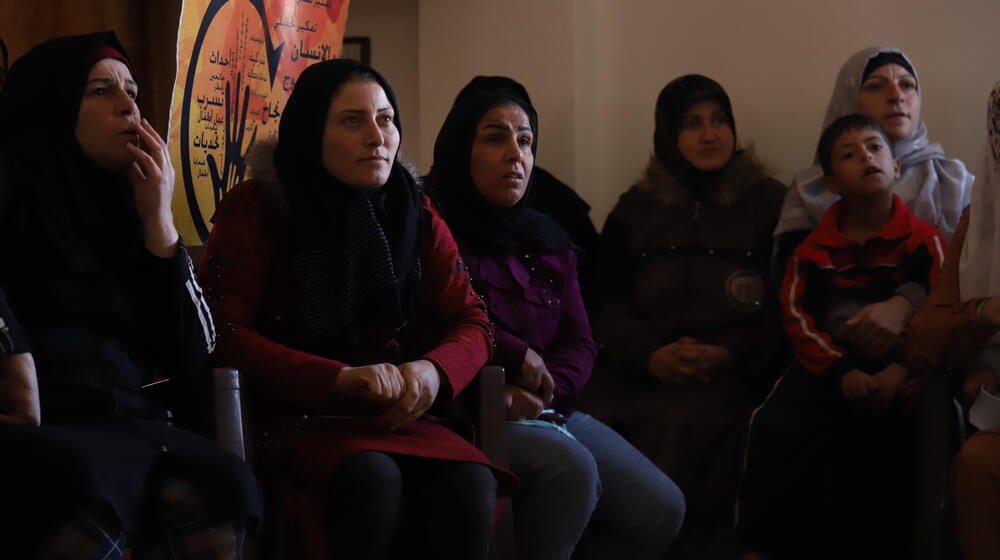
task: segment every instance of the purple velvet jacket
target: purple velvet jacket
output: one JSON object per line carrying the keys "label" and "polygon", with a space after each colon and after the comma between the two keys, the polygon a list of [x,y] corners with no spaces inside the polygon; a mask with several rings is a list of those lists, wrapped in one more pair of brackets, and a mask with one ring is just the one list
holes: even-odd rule
{"label": "purple velvet jacket", "polygon": [[495,329],[495,353],[490,363],[504,367],[510,380],[517,376],[529,346],[541,356],[553,378],[555,387],[552,407],[564,415],[572,413],[575,399],[591,374],[596,355],[596,349],[581,295],[577,274],[575,252],[571,250],[555,254],[479,255],[460,245],[460,252],[467,266],[475,288],[486,300]]}

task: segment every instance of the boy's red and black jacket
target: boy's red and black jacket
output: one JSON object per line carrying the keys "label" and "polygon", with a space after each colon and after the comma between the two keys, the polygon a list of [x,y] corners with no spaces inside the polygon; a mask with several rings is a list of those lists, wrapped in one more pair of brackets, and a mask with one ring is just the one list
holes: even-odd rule
{"label": "boy's red and black jacket", "polygon": [[785,323],[798,363],[814,374],[836,380],[854,368],[859,361],[846,349],[836,343],[830,333],[822,327],[828,304],[835,296],[846,295],[858,301],[872,303],[890,299],[901,285],[912,282],[919,284],[928,290],[937,277],[943,264],[946,242],[933,226],[913,216],[903,201],[894,193],[892,214],[875,237],[862,244],[845,236],[839,228],[843,207],[842,201],[836,202],[824,215],[819,225],[797,248],[787,267],[782,290]]}

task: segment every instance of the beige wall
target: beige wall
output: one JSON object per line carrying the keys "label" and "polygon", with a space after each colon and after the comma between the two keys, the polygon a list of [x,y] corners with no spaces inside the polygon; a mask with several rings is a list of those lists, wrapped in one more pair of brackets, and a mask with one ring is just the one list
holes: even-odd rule
{"label": "beige wall", "polygon": [[418,0],[351,0],[345,30],[345,36],[368,36],[371,43],[371,64],[382,73],[391,84],[396,95],[403,127],[401,147],[407,158],[414,159],[420,153],[421,127],[421,116],[419,108],[420,93],[418,87],[419,62],[418,57]]}
{"label": "beige wall", "polygon": [[520,81],[527,89],[539,111],[539,161],[560,178],[572,178],[574,161],[573,84],[572,0],[422,0],[420,7],[420,100],[422,128],[421,170],[429,168],[433,158],[433,146],[438,130],[460,89],[475,75],[508,75]]}
{"label": "beige wall", "polygon": [[881,43],[900,47],[913,59],[922,80],[924,116],[932,140],[942,143],[948,154],[963,159],[972,170],[978,166],[983,135],[986,98],[992,85],[1000,78],[1000,42],[995,27],[1000,18],[1000,3],[995,0],[954,0],[950,2],[923,0],[841,0],[837,2],[786,0],[510,0],[420,0],[419,23],[421,148],[419,161],[422,171],[430,164],[434,136],[457,90],[475,74],[505,73],[525,83],[541,116],[539,162],[575,187],[593,206],[592,216],[599,225],[620,194],[640,172],[651,153],[654,99],[664,84],[682,73],[699,72],[719,80],[732,97],[740,142],[752,141],[777,178],[788,183],[794,171],[809,164],[837,70],[851,53],[867,45]]}

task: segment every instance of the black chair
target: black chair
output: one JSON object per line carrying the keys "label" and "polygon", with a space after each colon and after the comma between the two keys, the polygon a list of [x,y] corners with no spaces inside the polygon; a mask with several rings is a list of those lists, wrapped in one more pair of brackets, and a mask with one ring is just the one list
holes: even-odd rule
{"label": "black chair", "polygon": [[[510,465],[504,428],[506,420],[504,369],[495,365],[482,368],[473,383],[456,402],[455,417],[473,426],[476,444],[494,465],[506,468]],[[248,422],[251,414],[241,395],[241,376],[238,370],[231,368],[215,368],[211,371],[213,432],[219,445],[251,463],[253,451],[252,436]],[[275,519],[277,507],[265,495],[265,512],[271,511],[271,518],[258,546],[251,545],[246,554],[247,558],[281,558],[286,531],[280,518]],[[509,499],[505,505],[494,533],[490,554],[491,560],[513,560],[515,556],[512,513]]]}
{"label": "black chair", "polygon": [[960,448],[964,437],[964,412],[954,397],[959,394],[957,382],[961,377],[954,368],[936,368],[922,365],[917,369],[920,381],[919,398],[919,426],[920,442],[919,459],[917,467],[917,500],[915,546],[917,560],[937,560],[961,558],[956,535],[950,476],[950,467],[952,459]]}

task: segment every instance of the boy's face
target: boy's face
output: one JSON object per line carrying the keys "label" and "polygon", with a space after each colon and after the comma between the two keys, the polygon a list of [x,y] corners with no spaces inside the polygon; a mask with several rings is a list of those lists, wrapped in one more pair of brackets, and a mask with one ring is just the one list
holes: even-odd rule
{"label": "boy's face", "polygon": [[846,130],[833,144],[830,161],[832,173],[824,178],[827,187],[833,192],[845,197],[865,198],[880,195],[889,191],[900,174],[899,161],[893,157],[888,142],[879,131],[871,129]]}

